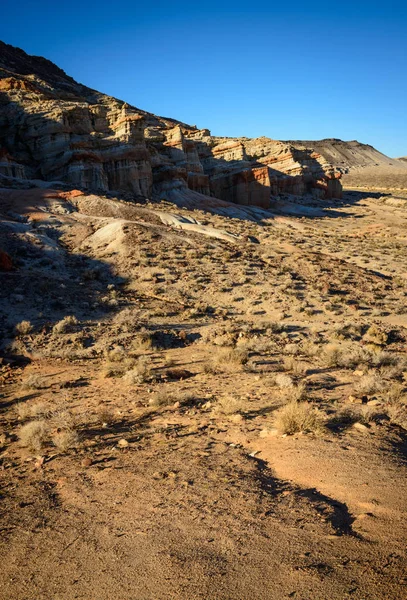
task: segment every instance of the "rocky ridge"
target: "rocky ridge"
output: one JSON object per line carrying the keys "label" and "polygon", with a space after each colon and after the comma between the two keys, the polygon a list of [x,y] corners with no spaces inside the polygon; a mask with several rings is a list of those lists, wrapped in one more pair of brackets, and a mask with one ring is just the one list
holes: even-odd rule
{"label": "rocky ridge", "polygon": [[158,117],[79,84],[48,60],[28,55],[22,50],[0,43],[0,174],[6,177],[47,181],[62,181],[84,189],[129,192],[134,196],[151,197],[185,203],[204,202],[208,196],[245,205],[270,206],[270,195],[285,193],[301,195],[310,190],[322,197],[341,197],[340,171],[327,162],[321,154],[309,148],[296,148],[292,143],[273,140],[263,137],[255,139],[213,137],[207,129],[200,129],[172,119]]}

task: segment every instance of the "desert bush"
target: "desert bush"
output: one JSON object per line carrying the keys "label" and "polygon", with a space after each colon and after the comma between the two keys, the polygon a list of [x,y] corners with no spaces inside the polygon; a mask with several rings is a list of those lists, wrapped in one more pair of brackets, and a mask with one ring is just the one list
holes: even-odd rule
{"label": "desert bush", "polygon": [[309,431],[310,432],[321,432],[324,428],[324,424],[322,416],[317,409],[307,402],[299,402],[293,401],[276,411],[275,422],[275,427],[283,434],[292,435],[296,433]]}
{"label": "desert bush", "polygon": [[279,394],[280,398],[285,402],[289,403],[294,401],[298,402],[306,400],[307,395],[306,388],[304,384],[299,384],[281,388]]}
{"label": "desert bush", "polygon": [[62,452],[66,452],[68,449],[73,448],[77,446],[80,440],[78,433],[72,429],[66,429],[59,431],[55,432],[51,437],[51,441],[56,448]]}
{"label": "desert bush", "polygon": [[241,398],[228,394],[220,397],[213,410],[214,414],[230,415],[243,412],[245,407],[245,402]]}
{"label": "desert bush", "polygon": [[275,378],[275,382],[278,387],[282,389],[287,388],[291,388],[294,386],[294,382],[292,378],[289,376],[283,373],[278,373]]}
{"label": "desert bush", "polygon": [[372,324],[366,332],[364,336],[364,340],[373,344],[380,346],[386,345],[388,342],[388,334],[382,329],[378,325]]}
{"label": "desert bush", "polygon": [[323,359],[326,365],[330,367],[336,367],[341,366],[341,362],[342,356],[341,348],[335,344],[328,344],[323,351]]}
{"label": "desert bush", "polygon": [[384,351],[379,351],[371,355],[371,365],[376,367],[391,366],[396,366],[400,359],[397,355]]}
{"label": "desert bush", "polygon": [[372,358],[372,354],[366,349],[358,345],[353,345],[349,344],[343,348],[341,354],[339,358],[339,365],[345,368],[354,368],[361,365],[370,365]]}
{"label": "desert bush", "polygon": [[116,347],[107,351],[106,354],[108,361],[115,363],[122,362],[126,359],[127,355],[125,349],[121,346],[116,346]]}
{"label": "desert bush", "polygon": [[21,385],[22,388],[28,390],[38,390],[42,389],[46,387],[46,385],[43,379],[40,375],[34,373],[29,375],[28,375],[22,380]]}
{"label": "desert bush", "polygon": [[275,322],[270,322],[267,329],[267,333],[270,334],[277,334],[281,333],[286,330],[286,324],[282,323],[279,321]]}
{"label": "desert bush", "polygon": [[369,373],[369,374],[362,376],[356,384],[355,383],[354,390],[357,396],[368,396],[374,394],[383,390],[384,386],[384,382],[382,377],[376,373]]}
{"label": "desert bush", "polygon": [[17,413],[20,420],[35,419],[39,417],[47,417],[50,411],[49,407],[47,403],[41,401],[35,403],[19,402],[17,405]]}
{"label": "desert bush", "polygon": [[306,365],[298,360],[291,356],[287,356],[289,357],[284,357],[283,363],[284,365],[284,369],[287,371],[291,372],[295,375],[300,376],[298,375],[302,375],[306,372],[307,368]]}
{"label": "desert bush", "polygon": [[131,346],[131,353],[136,354],[142,354],[149,351],[153,348],[152,334],[146,330],[142,330],[136,335],[132,341]]}
{"label": "desert bush", "polygon": [[392,405],[388,407],[387,412],[389,419],[392,424],[407,430],[407,407],[405,404],[401,405],[402,404],[395,404],[397,405]]}
{"label": "desert bush", "polygon": [[149,405],[153,407],[158,407],[167,406],[173,404],[177,401],[175,395],[166,390],[160,390],[158,393],[151,397],[149,401]]}
{"label": "desert bush", "polygon": [[78,319],[74,316],[70,315],[72,316],[67,316],[65,317],[60,321],[55,324],[53,328],[53,333],[56,334],[64,334],[72,331],[77,324],[78,324]]}
{"label": "desert bush", "polygon": [[27,335],[33,331],[33,327],[31,323],[26,320],[24,320],[15,325],[15,331],[16,335],[21,336]]}
{"label": "desert bush", "polygon": [[142,357],[140,357],[129,371],[127,371],[123,377],[123,381],[128,385],[133,385],[147,382],[151,379],[152,375],[150,364],[147,360]]}
{"label": "desert bush", "polygon": [[19,437],[21,444],[33,451],[40,451],[49,436],[50,431],[49,424],[44,418],[40,420],[31,421],[20,428]]}
{"label": "desert bush", "polygon": [[248,351],[244,348],[216,347],[211,350],[211,356],[204,367],[206,373],[232,372],[241,369],[243,365],[247,363],[248,357]]}
{"label": "desert bush", "polygon": [[390,385],[386,390],[384,396],[385,401],[390,405],[405,404],[407,405],[407,390],[405,385],[397,382]]}

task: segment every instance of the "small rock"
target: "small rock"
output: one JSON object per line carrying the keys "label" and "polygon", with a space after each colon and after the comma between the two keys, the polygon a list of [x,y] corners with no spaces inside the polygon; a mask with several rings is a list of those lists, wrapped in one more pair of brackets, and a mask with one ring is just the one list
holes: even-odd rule
{"label": "small rock", "polygon": [[83,467],[88,467],[92,465],[92,461],[91,458],[87,457],[83,459],[82,458],[81,465]]}
{"label": "small rock", "polygon": [[359,376],[363,376],[364,374],[365,373],[361,370],[355,370],[353,373],[354,375]]}
{"label": "small rock", "polygon": [[129,442],[125,439],[123,438],[119,440],[117,446],[120,448],[125,448],[129,446]]}
{"label": "small rock", "polygon": [[347,402],[353,404],[363,404],[363,402],[362,398],[359,398],[352,395],[351,395],[347,398]]}
{"label": "small rock", "polygon": [[359,431],[364,432],[368,432],[369,430],[368,426],[365,425],[359,422],[357,422],[353,424],[353,428],[358,430]]}
{"label": "small rock", "polygon": [[377,406],[381,404],[381,401],[377,399],[373,399],[367,402],[368,407],[369,406]]}

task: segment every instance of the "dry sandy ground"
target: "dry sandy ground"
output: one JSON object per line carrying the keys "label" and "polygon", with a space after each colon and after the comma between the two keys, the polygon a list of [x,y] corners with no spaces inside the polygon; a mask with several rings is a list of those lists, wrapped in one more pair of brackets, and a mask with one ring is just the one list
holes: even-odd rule
{"label": "dry sandy ground", "polygon": [[[402,194],[372,191],[346,192],[344,201],[330,206],[277,203],[269,217],[258,222],[157,205],[135,206],[103,198],[6,189],[0,192],[1,247],[12,256],[17,269],[0,274],[0,324],[3,348],[0,378],[1,428],[1,599],[211,599],[403,599],[407,597],[406,555],[407,299],[407,209]],[[217,239],[163,222],[157,211],[166,211],[238,237]],[[315,419],[289,432],[278,417],[286,406],[307,407]],[[31,423],[40,423],[42,434],[26,436]],[[33,326],[17,327],[25,319]]]}

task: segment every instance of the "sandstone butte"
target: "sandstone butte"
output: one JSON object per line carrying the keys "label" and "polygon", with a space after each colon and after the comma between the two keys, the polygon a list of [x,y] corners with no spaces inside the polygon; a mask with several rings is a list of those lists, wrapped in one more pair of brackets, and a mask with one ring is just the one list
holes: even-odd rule
{"label": "sandstone butte", "polygon": [[369,146],[353,142],[343,142],[335,139],[318,142],[277,141],[264,137],[254,139],[213,137],[208,129],[200,129],[169,118],[158,117],[80,84],[47,59],[28,55],[22,50],[0,42],[0,174],[4,185],[10,186],[13,180],[35,180],[37,186],[44,182],[61,182],[82,190],[127,193],[129,197],[171,201],[188,207],[203,206],[213,199],[268,208],[272,197],[281,194],[303,195],[307,193],[324,198],[342,198],[341,176],[347,169],[350,157],[360,165],[372,165],[387,158]]}

